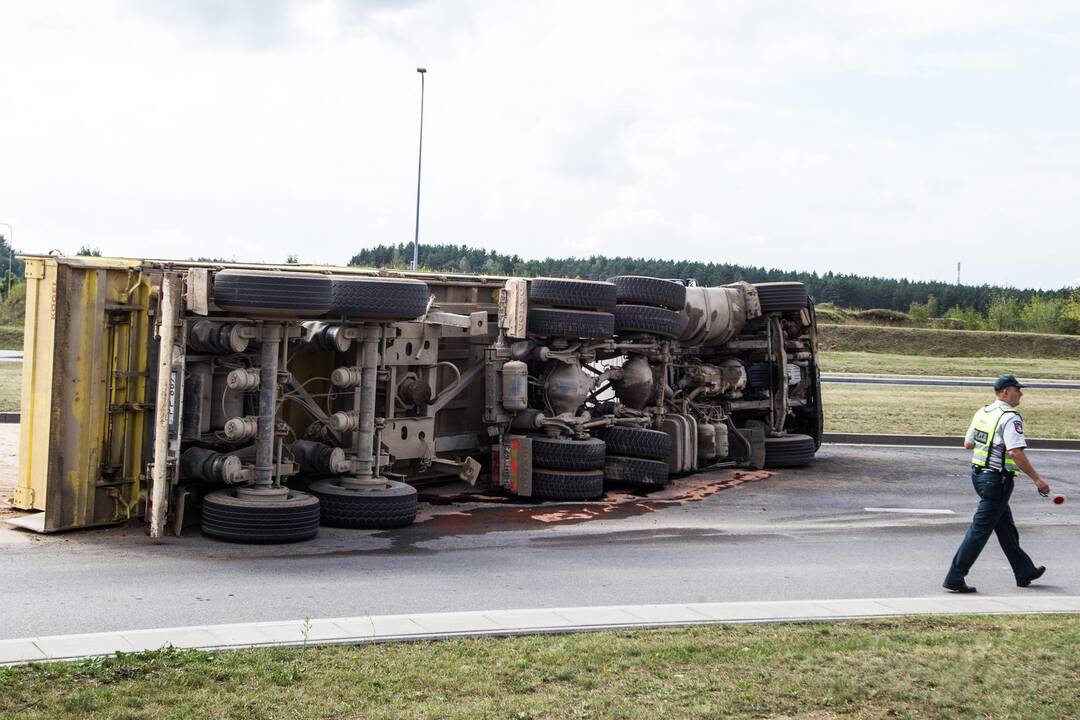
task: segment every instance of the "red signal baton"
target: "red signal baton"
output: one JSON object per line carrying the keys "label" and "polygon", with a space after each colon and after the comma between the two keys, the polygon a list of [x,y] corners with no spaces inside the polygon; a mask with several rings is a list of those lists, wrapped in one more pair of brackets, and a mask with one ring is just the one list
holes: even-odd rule
{"label": "red signal baton", "polygon": [[1064,495],[1054,495],[1052,496],[1048,493],[1039,491],[1040,496],[1051,499],[1052,503],[1056,505],[1063,505],[1066,499]]}

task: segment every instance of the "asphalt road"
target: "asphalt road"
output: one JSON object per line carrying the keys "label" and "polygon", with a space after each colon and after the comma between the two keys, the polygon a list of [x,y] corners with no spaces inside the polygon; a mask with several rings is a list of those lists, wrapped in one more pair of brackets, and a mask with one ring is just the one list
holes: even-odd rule
{"label": "asphalt road", "polygon": [[[635,499],[620,503],[560,505],[455,504],[427,507],[417,525],[390,533],[323,529],[316,541],[290,546],[258,547],[222,544],[193,533],[155,545],[136,527],[40,536],[10,529],[0,530],[0,639],[49,634],[371,614],[619,604],[934,596],[976,504],[962,449],[825,446],[811,468],[741,476],[744,483],[722,490],[717,482],[740,482],[728,471],[679,481],[671,500]],[[1039,497],[1028,480],[1021,480],[1012,504],[1024,545],[1036,562],[1050,567],[1042,581],[1026,590],[1017,590],[1003,555],[993,539],[968,580],[986,594],[1080,594],[1080,503],[1056,507]],[[1032,451],[1033,460],[1059,493],[1080,496],[1076,452]],[[956,514],[919,514],[912,510],[952,510]],[[864,508],[900,508],[903,512],[869,512]]]}

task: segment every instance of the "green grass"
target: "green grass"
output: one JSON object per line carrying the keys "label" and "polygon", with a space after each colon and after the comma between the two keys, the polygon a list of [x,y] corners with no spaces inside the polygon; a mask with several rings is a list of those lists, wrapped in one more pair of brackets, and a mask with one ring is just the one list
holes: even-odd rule
{"label": "green grass", "polygon": [[819,328],[820,349],[826,351],[848,351],[910,355],[974,358],[985,357],[1042,358],[1074,359],[1080,356],[1080,336],[1025,333],[1005,333],[859,325],[837,325],[821,324]]}
{"label": "green grass", "polygon": [[1080,615],[965,618],[907,618],[841,623],[703,627],[682,629],[318,648],[274,649],[210,653],[174,650],[79,662],[17,667],[0,671],[0,716],[32,718],[423,718],[625,718],[629,719],[750,717],[881,718],[1075,718],[1080,711]]}
{"label": "green grass", "polygon": [[[826,432],[919,434],[923,435],[956,435],[959,444],[977,408],[994,400],[992,389],[967,388],[866,385],[825,383],[822,390]],[[1025,420],[1025,433],[1030,437],[1080,439],[1080,390],[1027,390],[1019,409]]]}
{"label": "green grass", "polygon": [[862,352],[824,351],[820,353],[822,370],[829,373],[870,373],[908,375],[986,377],[995,377],[1006,372],[1012,372],[1023,378],[1032,378],[1080,380],[1080,359],[993,357],[933,357],[914,355]]}
{"label": "green grass", "polygon": [[5,350],[23,350],[23,325],[19,324],[17,325],[0,325],[0,349]]}
{"label": "green grass", "polygon": [[20,410],[21,398],[22,362],[0,362],[0,411],[16,411]]}

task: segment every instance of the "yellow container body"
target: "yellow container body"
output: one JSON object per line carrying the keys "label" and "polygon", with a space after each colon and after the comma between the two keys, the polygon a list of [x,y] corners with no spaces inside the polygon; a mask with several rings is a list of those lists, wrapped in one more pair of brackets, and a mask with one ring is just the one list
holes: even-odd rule
{"label": "yellow container body", "polygon": [[140,260],[54,257],[26,257],[26,305],[19,468],[14,503],[17,508],[44,511],[44,532],[120,522],[141,512],[150,411],[149,342],[151,301],[156,299],[154,289],[140,268]]}

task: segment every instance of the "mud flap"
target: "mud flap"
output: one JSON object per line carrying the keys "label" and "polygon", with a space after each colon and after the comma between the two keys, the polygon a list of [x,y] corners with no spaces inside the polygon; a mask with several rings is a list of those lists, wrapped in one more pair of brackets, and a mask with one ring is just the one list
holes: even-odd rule
{"label": "mud flap", "polygon": [[519,496],[532,497],[532,439],[526,436],[505,435],[502,442],[492,445],[492,471],[491,476],[494,489],[510,492]]}
{"label": "mud flap", "polygon": [[765,467],[765,442],[766,434],[765,429],[762,424],[756,423],[748,423],[747,427],[738,429],[738,433],[748,442],[751,451],[748,457],[738,459],[747,464],[750,468],[759,470]]}

